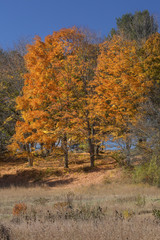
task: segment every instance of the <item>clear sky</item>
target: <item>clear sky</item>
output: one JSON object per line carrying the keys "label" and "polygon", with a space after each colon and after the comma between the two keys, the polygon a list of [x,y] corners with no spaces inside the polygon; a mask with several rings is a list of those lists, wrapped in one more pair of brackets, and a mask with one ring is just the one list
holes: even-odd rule
{"label": "clear sky", "polygon": [[150,13],[155,15],[160,25],[160,0],[91,0],[0,0],[0,22],[1,26],[0,43],[0,47],[5,49],[12,48],[13,44],[17,42],[21,39],[25,37],[32,38],[36,35],[42,36],[42,39],[47,35],[62,28],[66,28],[74,26],[85,26],[97,32],[103,36],[106,36],[110,31],[112,27],[116,27],[116,18],[121,17],[123,14],[138,11],[149,10]]}

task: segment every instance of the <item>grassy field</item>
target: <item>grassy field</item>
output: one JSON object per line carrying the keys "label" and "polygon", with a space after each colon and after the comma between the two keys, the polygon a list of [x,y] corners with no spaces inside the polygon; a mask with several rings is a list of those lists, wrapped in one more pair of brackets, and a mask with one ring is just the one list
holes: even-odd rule
{"label": "grassy field", "polygon": [[16,162],[3,161],[1,165],[0,190],[0,239],[13,240],[48,240],[52,239],[57,240],[87,240],[91,239],[98,240],[118,240],[116,239],[125,240],[159,240],[160,232],[160,189],[152,186],[139,184],[139,185],[133,183],[129,172],[124,176],[124,170],[118,167],[114,161],[108,155],[104,155],[96,161],[96,165],[95,169],[90,170],[87,155],[78,155],[80,157],[72,156],[72,161],[70,165],[70,170],[64,170],[62,166],[58,166],[58,160],[52,162],[51,157],[45,161],[41,159],[37,159],[33,169],[27,167],[26,163],[22,161]]}

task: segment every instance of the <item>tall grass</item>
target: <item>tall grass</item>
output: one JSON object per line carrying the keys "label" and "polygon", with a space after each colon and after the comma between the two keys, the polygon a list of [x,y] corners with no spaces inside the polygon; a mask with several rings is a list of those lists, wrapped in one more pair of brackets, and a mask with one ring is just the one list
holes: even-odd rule
{"label": "tall grass", "polygon": [[[104,239],[115,240],[119,239],[126,240],[144,240],[158,240],[160,235],[160,223],[158,215],[160,207],[160,189],[146,185],[132,185],[111,183],[105,184],[93,185],[70,189],[42,187],[28,188],[9,188],[0,190],[0,239],[17,240],[46,240],[50,239],[59,240],[71,240],[90,239],[99,240]],[[1,232],[6,230],[6,235]]]}

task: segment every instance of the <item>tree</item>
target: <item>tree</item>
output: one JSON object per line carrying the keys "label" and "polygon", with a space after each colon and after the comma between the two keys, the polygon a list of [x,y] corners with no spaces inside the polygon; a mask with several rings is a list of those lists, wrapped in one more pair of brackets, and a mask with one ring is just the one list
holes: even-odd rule
{"label": "tree", "polygon": [[120,18],[116,18],[117,28],[117,30],[113,29],[112,28],[111,35],[112,36],[115,34],[121,34],[130,40],[135,40],[139,42],[142,40],[146,40],[150,37],[149,36],[158,31],[158,24],[154,16],[150,14],[148,10],[143,10],[145,11],[138,11],[133,14],[129,13],[122,15],[122,17]]}
{"label": "tree", "polygon": [[95,111],[95,102],[92,101],[95,94],[95,90],[94,92],[95,87],[93,84],[94,77],[95,75],[95,71],[97,64],[97,59],[99,52],[99,39],[89,31],[84,31],[83,29],[82,33],[84,34],[84,38],[81,43],[81,45],[77,54],[79,61],[79,76],[81,84],[81,89],[79,92],[80,94],[77,99],[78,109],[79,128],[81,128],[83,132],[83,134],[82,141],[87,140],[89,148],[90,157],[90,161],[91,167],[94,167],[95,157],[95,150],[99,143],[99,133],[98,135],[99,122],[97,117],[97,113]]}
{"label": "tree", "polygon": [[93,93],[93,86],[90,84],[93,80],[94,74],[94,70],[96,66],[97,54],[98,45],[90,41],[90,36],[86,34],[74,27],[70,29],[63,29],[57,32],[54,32],[52,36],[47,36],[43,43],[39,37],[35,38],[35,42],[33,45],[29,45],[27,54],[25,57],[28,72],[25,76],[25,84],[23,90],[23,95],[17,98],[17,108],[21,113],[22,119],[16,123],[16,133],[13,138],[12,148],[18,149],[22,145],[26,145],[26,151],[30,162],[32,163],[30,159],[34,149],[35,144],[38,143],[48,148],[57,141],[60,141],[65,159],[65,167],[68,167],[68,147],[70,143],[88,139],[91,162],[91,166],[94,166],[94,160],[93,125],[94,127],[93,118],[91,112],[93,109],[90,104]]}
{"label": "tree", "polygon": [[119,35],[115,35],[112,39],[103,43],[101,47],[101,53],[98,59],[98,63],[96,76],[95,81],[97,95],[95,96],[95,100],[97,103],[96,110],[99,114],[102,121],[104,125],[102,129],[103,129],[111,133],[115,138],[122,138],[126,140],[126,147],[127,163],[130,164],[130,150],[129,145],[131,132],[130,127],[134,120],[141,102],[145,102],[144,93],[146,93],[150,82],[145,80],[143,72],[143,67],[139,57],[137,53],[137,45],[135,41],[131,41],[124,39]]}
{"label": "tree", "polygon": [[22,56],[16,51],[15,50],[5,51],[1,50],[0,55],[0,100],[1,98],[0,107],[0,136],[1,142],[0,151],[6,150],[6,147],[10,138],[11,138],[14,133],[14,131],[15,123],[18,118],[18,114],[15,109],[15,98],[20,94],[23,84],[23,77],[22,77],[25,71],[24,60]]}
{"label": "tree", "polygon": [[[145,77],[148,81],[152,83],[149,89],[147,96],[147,100],[146,102],[142,104],[141,109],[137,117],[138,118],[138,122],[137,122],[135,131],[140,135],[141,139],[147,139],[147,142],[143,140],[143,144],[141,144],[141,152],[143,152],[148,148],[150,152],[150,154],[159,155],[160,147],[160,34],[158,33],[154,33],[156,34],[151,35],[149,39],[145,42],[140,50],[140,55],[143,66]],[[147,145],[146,147],[143,145]],[[150,157],[149,155],[147,158]]]}
{"label": "tree", "polygon": [[13,138],[12,146],[16,149],[22,145],[26,145],[27,154],[30,164],[32,165],[31,157],[33,148],[36,143],[42,144],[47,148],[54,143],[59,140],[65,156],[65,167],[68,167],[68,147],[69,141],[79,139],[83,132],[79,126],[80,119],[79,116],[79,110],[81,103],[77,99],[83,96],[82,90],[83,84],[81,75],[82,73],[81,60],[79,56],[80,51],[84,37],[82,33],[77,28],[63,29],[58,32],[54,32],[52,36],[47,36],[44,43],[40,38],[36,38],[34,44],[29,46],[27,55],[25,56],[28,72],[25,76],[25,84],[23,90],[23,95],[17,98],[17,109],[21,111],[22,120],[17,122],[16,129],[16,133]]}

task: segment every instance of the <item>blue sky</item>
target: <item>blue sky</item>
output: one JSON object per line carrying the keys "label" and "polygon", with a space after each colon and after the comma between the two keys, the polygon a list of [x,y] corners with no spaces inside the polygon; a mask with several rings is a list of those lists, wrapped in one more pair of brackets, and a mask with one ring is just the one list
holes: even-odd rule
{"label": "blue sky", "polygon": [[0,22],[1,26],[0,43],[0,47],[5,49],[13,47],[14,43],[23,38],[32,38],[36,35],[42,36],[42,39],[47,35],[62,28],[72,27],[73,25],[80,26],[85,26],[97,32],[103,36],[108,34],[112,27],[116,27],[116,18],[121,16],[126,13],[138,11],[149,10],[150,13],[155,15],[160,25],[160,0],[134,0],[132,1],[126,0],[60,0],[0,0]]}

